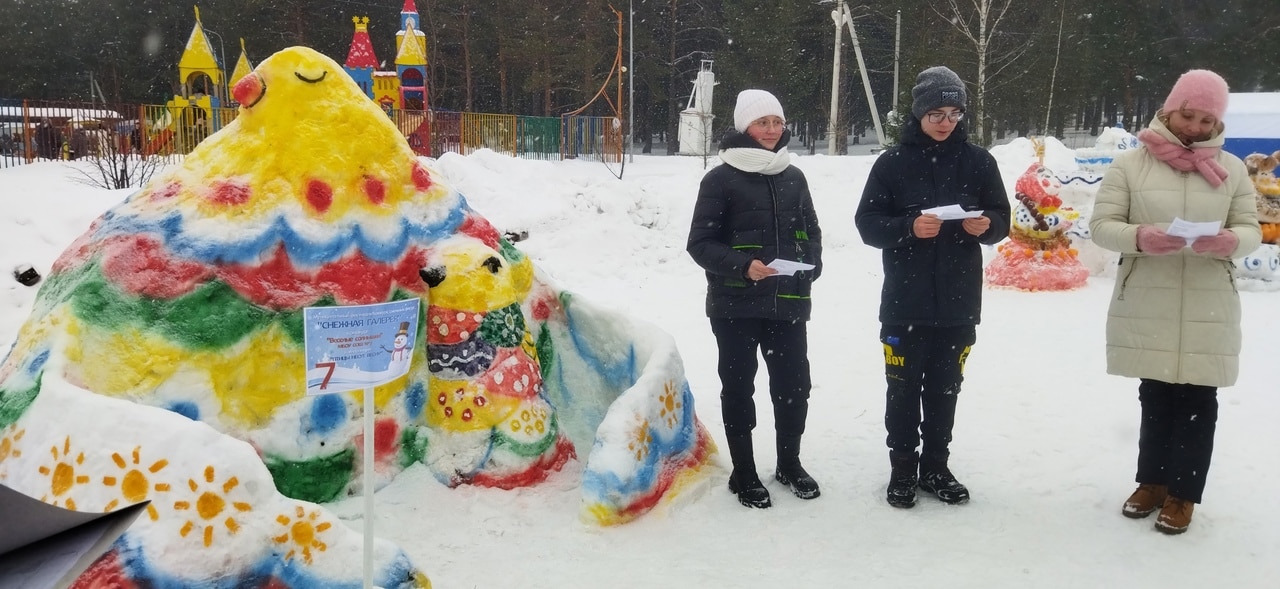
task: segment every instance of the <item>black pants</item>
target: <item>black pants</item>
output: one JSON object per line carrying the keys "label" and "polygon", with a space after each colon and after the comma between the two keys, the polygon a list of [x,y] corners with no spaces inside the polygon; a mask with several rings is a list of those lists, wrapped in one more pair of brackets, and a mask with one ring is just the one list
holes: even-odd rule
{"label": "black pants", "polygon": [[727,436],[749,435],[756,425],[755,405],[752,398],[755,390],[754,382],[758,367],[757,351],[763,355],[768,372],[770,395],[773,406],[777,436],[800,436],[804,432],[811,386],[810,367],[807,355],[807,324],[803,321],[778,321],[750,318],[710,318],[711,326],[718,345],[718,373],[722,384],[721,397],[723,419]]}
{"label": "black pants", "polygon": [[976,339],[975,326],[931,327],[899,325],[882,325],[880,338],[884,349],[887,386],[885,421],[888,447],[893,451],[913,453],[923,440],[922,456],[946,460],[951,440],[958,394],[961,387],[964,363]]}
{"label": "black pants", "polygon": [[1139,398],[1141,406],[1141,421],[1136,482],[1141,483],[1167,485],[1172,496],[1198,503],[1201,501],[1211,460],[1218,410],[1216,387],[1188,384],[1175,384],[1149,379],[1142,379],[1139,388]]}

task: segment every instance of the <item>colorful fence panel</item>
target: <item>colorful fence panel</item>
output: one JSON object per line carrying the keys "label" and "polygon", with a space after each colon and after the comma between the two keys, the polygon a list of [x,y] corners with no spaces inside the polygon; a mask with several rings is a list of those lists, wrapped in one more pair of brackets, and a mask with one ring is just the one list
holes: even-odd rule
{"label": "colorful fence panel", "polygon": [[469,154],[479,149],[485,148],[512,156],[517,156],[517,117],[513,115],[501,115],[474,113],[462,113],[462,124],[461,128],[462,142],[462,154]]}
{"label": "colorful fence panel", "polygon": [[462,113],[451,111],[434,111],[430,111],[432,124],[431,147],[431,155],[437,157],[441,154],[448,152],[457,153],[462,153]]}
{"label": "colorful fence panel", "polygon": [[[110,105],[69,102],[24,101],[20,104],[0,105],[0,169],[42,160],[70,160],[107,154],[178,160],[210,135],[234,121],[239,109],[165,105]],[[623,141],[620,124],[616,118],[579,116],[541,117],[444,111],[390,110],[388,114],[416,154],[435,158],[446,152],[469,154],[481,148],[516,157],[542,160],[579,159],[612,163],[621,162]]]}
{"label": "colorful fence panel", "polygon": [[518,156],[525,159],[556,160],[561,159],[561,148],[560,117],[542,117],[520,116],[517,122],[517,140]]}
{"label": "colorful fence panel", "polygon": [[621,162],[623,144],[620,121],[612,117],[597,117],[567,116],[562,118],[562,144],[561,155],[563,159],[582,159],[612,163]]}

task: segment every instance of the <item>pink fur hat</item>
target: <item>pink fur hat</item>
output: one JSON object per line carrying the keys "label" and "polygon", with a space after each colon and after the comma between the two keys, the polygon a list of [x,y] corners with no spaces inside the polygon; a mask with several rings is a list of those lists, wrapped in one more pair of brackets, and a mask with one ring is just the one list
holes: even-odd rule
{"label": "pink fur hat", "polygon": [[1163,111],[1167,114],[1182,109],[1189,109],[1207,111],[1220,121],[1223,117],[1228,103],[1229,89],[1225,80],[1213,71],[1197,69],[1184,73],[1176,82],[1163,105]]}

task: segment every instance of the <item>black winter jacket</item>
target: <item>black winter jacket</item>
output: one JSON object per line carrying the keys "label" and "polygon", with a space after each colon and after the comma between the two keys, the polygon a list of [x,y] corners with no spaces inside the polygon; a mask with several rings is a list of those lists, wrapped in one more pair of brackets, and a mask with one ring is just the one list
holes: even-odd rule
{"label": "black winter jacket", "polygon": [[[1010,224],[1010,205],[997,164],[989,152],[968,142],[963,122],[941,143],[925,134],[918,120],[912,118],[904,126],[901,144],[887,150],[874,162],[854,219],[864,243],[882,249],[884,276],[879,319],[884,324],[944,327],[974,325],[980,322],[983,275],[981,244],[996,244],[1007,236]],[[915,238],[911,225],[924,209],[958,203],[964,210],[982,210],[991,220],[989,230],[976,237],[964,231],[959,220],[945,221],[938,235],[930,239]]]}
{"label": "black winter jacket", "polygon": [[[694,210],[686,249],[697,264],[705,270],[708,283],[706,314],[714,318],[759,318],[775,320],[808,320],[811,312],[810,288],[821,272],[821,233],[805,175],[793,165],[774,175],[743,171],[724,163],[709,171],[702,180]],[[777,275],[753,282],[745,275],[752,260],[758,259],[767,264],[778,258],[816,265],[813,270],[789,276]],[[749,136],[730,129],[719,148],[764,148]],[[790,133],[784,133],[778,145],[785,146]]]}

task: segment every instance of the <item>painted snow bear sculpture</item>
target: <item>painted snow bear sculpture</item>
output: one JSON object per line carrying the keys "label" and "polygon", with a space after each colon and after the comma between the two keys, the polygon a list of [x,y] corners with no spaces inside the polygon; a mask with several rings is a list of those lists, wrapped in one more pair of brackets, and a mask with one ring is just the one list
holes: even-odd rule
{"label": "painted snow bear sculpture", "polygon": [[[674,342],[658,329],[597,308],[541,280],[531,262],[416,157],[388,118],[331,59],[307,48],[288,48],[266,59],[233,90],[242,107],[236,120],[96,222],[58,259],[14,345],[0,365],[0,481],[29,495],[76,509],[101,510],[124,501],[152,500],[153,513],[134,526],[85,578],[90,585],[116,579],[147,586],[202,586],[214,580],[239,579],[233,586],[307,587],[349,585],[359,573],[359,538],[316,505],[359,492],[363,438],[359,393],[306,397],[302,313],[305,307],[375,303],[420,297],[423,315],[408,375],[375,389],[374,469],[380,485],[417,461],[447,485],[476,484],[507,488],[537,483],[576,456],[584,459],[583,517],[604,524],[633,520],[698,476],[715,447],[693,411],[693,401]],[[388,587],[427,587],[426,578],[393,546],[380,546],[377,582]]]}
{"label": "painted snow bear sculpture", "polygon": [[1040,162],[1031,164],[1015,183],[1015,195],[1018,202],[1014,209],[1009,240],[998,245],[998,254],[983,272],[988,284],[1031,290],[1069,290],[1083,286],[1090,272],[1077,260],[1078,252],[1073,246],[1068,232],[1080,216],[1072,208],[1062,206],[1062,200],[1058,195],[1061,185],[1052,172]]}
{"label": "painted snow bear sculpture", "polygon": [[1260,153],[1251,154],[1244,159],[1257,194],[1258,219],[1262,227],[1264,244],[1280,243],[1280,179],[1277,179],[1276,170],[1280,163],[1280,150],[1268,156]]}

